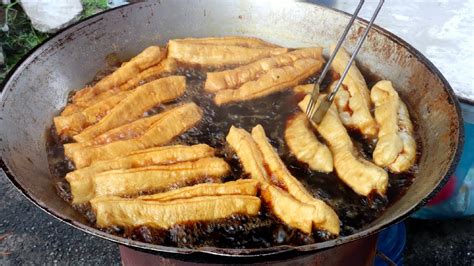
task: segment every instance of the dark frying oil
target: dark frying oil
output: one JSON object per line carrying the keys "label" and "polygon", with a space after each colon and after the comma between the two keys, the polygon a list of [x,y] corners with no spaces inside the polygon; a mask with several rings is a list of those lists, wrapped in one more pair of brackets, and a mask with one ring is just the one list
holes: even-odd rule
{"label": "dark frying oil", "polygon": [[[193,101],[203,109],[204,113],[203,119],[197,127],[191,129],[174,140],[172,144],[191,144],[205,143],[217,149],[217,155],[225,159],[232,167],[232,174],[224,179],[228,181],[244,177],[241,165],[234,152],[227,146],[225,138],[232,125],[250,131],[255,125],[260,124],[264,127],[267,135],[292,174],[299,179],[314,196],[323,200],[335,209],[341,221],[341,236],[352,234],[381,215],[388,206],[400,198],[412,182],[414,175],[414,170],[407,173],[395,175],[390,174],[387,194],[385,198],[375,195],[368,198],[359,196],[337,178],[334,173],[324,174],[312,171],[305,165],[297,161],[288,151],[283,136],[287,120],[293,116],[298,109],[297,103],[302,99],[304,95],[297,95],[289,90],[255,100],[217,107],[212,101],[213,95],[204,92],[203,87],[206,76],[204,69],[181,65],[175,74],[187,76],[187,92],[176,102]],[[296,229],[290,228],[275,217],[263,206],[258,216],[252,217],[237,215],[230,218],[209,222],[197,222],[178,224],[168,230],[164,230],[143,226],[136,228],[106,228],[107,232],[145,242],[178,247],[194,247],[209,246],[233,248],[255,248],[279,245],[300,245],[324,241],[330,238],[325,232],[316,230],[312,235],[306,235]],[[70,203],[71,197],[69,186],[63,177],[68,172],[74,170],[72,163],[65,159],[61,141],[56,136],[54,128],[52,128],[47,146],[51,173],[57,183],[58,191],[62,198]],[[364,157],[369,158],[373,148],[355,133],[351,133],[356,145]],[[95,219],[89,205],[73,206],[88,218],[92,225]],[[170,108],[172,104],[167,106],[158,106],[145,114],[150,115]],[[326,88],[334,75],[328,75],[328,79],[324,81],[322,88]],[[315,75],[304,82],[312,84],[319,75]]]}

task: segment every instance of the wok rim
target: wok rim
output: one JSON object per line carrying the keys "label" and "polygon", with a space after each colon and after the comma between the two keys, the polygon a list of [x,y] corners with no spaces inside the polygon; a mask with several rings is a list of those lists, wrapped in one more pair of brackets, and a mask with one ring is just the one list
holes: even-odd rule
{"label": "wok rim", "polygon": [[[414,47],[393,33],[379,26],[374,24],[371,30],[376,31],[407,50],[421,63],[442,82],[444,89],[449,96],[449,100],[454,105],[458,118],[458,143],[447,172],[430,194],[410,209],[408,209],[397,218],[385,224],[364,229],[354,234],[319,243],[297,246],[282,245],[265,248],[247,249],[207,247],[195,249],[174,247],[146,243],[110,234],[83,223],[68,219],[59,213],[51,210],[39,200],[35,198],[17,182],[15,176],[4,160],[0,154],[0,166],[10,182],[21,194],[41,210],[60,221],[84,232],[116,243],[147,252],[161,252],[173,254],[193,254],[200,253],[222,257],[247,258],[267,257],[273,255],[294,252],[303,252],[307,254],[331,248],[367,237],[403,220],[423,206],[438,193],[455,171],[460,160],[464,144],[464,128],[462,114],[459,102],[471,102],[467,99],[456,96],[449,83],[433,63]],[[5,96],[9,90],[5,90],[13,79],[12,78],[23,71],[27,64],[40,49],[45,47],[55,39],[61,39],[65,34],[75,32],[74,27],[79,26],[88,26],[91,22],[123,9],[132,8],[138,5],[147,4],[145,1],[116,7],[91,16],[85,19],[73,23],[55,33],[24,55],[21,59],[9,72],[0,86],[0,103],[4,104]],[[349,13],[322,5],[304,2],[295,2],[294,5],[307,5],[316,6],[333,11],[343,16],[350,16]],[[357,22],[364,26],[368,24],[366,20],[358,17]]]}

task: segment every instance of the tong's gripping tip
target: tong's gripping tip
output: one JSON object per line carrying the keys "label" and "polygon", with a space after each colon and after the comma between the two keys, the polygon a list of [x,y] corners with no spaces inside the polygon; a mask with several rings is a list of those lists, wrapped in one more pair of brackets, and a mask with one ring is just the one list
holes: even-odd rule
{"label": "tong's gripping tip", "polygon": [[331,106],[332,102],[328,97],[323,97],[323,99],[321,100],[319,105],[316,110],[311,116],[311,121],[319,125],[322,121],[325,115]]}
{"label": "tong's gripping tip", "polygon": [[315,104],[318,97],[314,95],[319,95],[320,90],[320,86],[332,63],[342,45],[343,42],[347,36],[349,31],[353,24],[365,0],[360,0],[358,5],[343,33],[339,39],[334,50],[315,84],[310,101],[306,110],[307,116],[314,122],[318,124],[320,123],[330,106],[334,98],[349,70],[369,32],[385,0],[379,0],[379,3],[372,16],[361,38],[359,38],[353,53],[338,82],[331,93],[323,100],[318,108],[314,112]]}

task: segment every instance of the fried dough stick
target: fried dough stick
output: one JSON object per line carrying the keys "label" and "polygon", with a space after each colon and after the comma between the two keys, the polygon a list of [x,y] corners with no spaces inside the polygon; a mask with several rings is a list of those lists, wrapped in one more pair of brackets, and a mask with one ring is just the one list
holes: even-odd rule
{"label": "fried dough stick", "polygon": [[177,69],[177,65],[175,60],[168,58],[166,58],[158,64],[154,66],[148,68],[144,70],[134,77],[128,80],[119,87],[119,91],[126,91],[134,88],[140,85],[141,82],[147,83],[148,79],[154,79],[158,78],[160,74],[161,75],[165,73],[171,73]]}
{"label": "fried dough stick", "polygon": [[[345,126],[359,130],[366,138],[375,138],[377,133],[377,125],[370,112],[370,94],[364,79],[354,62],[344,80],[340,89],[335,97],[335,102],[339,111],[340,119]],[[331,66],[334,71],[341,75],[349,61],[350,57],[348,53],[344,49],[340,49],[335,58]],[[335,46],[330,46],[330,53],[334,50]],[[336,83],[334,82],[331,91]]]}
{"label": "fried dough stick", "polygon": [[133,139],[116,141],[111,143],[106,144],[89,146],[78,149],[75,148],[71,149],[69,144],[65,144],[65,155],[73,161],[77,169],[85,167],[96,161],[112,159],[134,151],[163,145],[170,141],[175,137],[183,133],[197,124],[202,118],[202,111],[195,103],[188,103],[169,110],[163,113],[161,119],[155,122],[142,136]]}
{"label": "fried dough stick", "polygon": [[179,189],[173,190],[167,192],[144,196],[137,197],[139,199],[143,200],[162,201],[168,201],[180,199],[208,196],[235,195],[245,195],[256,196],[258,187],[258,181],[251,179],[240,179],[240,180],[223,183],[208,183],[200,184],[188,187],[184,187]]}
{"label": "fried dough stick", "polygon": [[227,142],[238,156],[245,172],[250,175],[250,177],[261,182],[269,182],[270,180],[268,175],[263,164],[263,157],[257,145],[250,134],[246,130],[231,126],[228,134],[226,137]]}
{"label": "fried dough stick", "polygon": [[260,150],[263,156],[264,162],[268,167],[273,176],[284,186],[290,195],[300,202],[314,206],[316,211],[311,217],[315,227],[326,230],[333,234],[338,235],[340,229],[338,216],[331,207],[321,200],[314,198],[305,188],[289,171],[277,153],[267,139],[264,129],[261,125],[257,125],[252,130],[252,136]]}
{"label": "fried dough stick", "polygon": [[89,107],[66,116],[63,115],[54,117],[53,121],[58,135],[70,137],[80,133],[85,128],[96,123],[101,119],[107,115],[113,108],[130,94],[130,92],[122,92],[102,100]]}
{"label": "fried dough stick", "polygon": [[[381,195],[385,194],[388,182],[388,175],[383,169],[372,163],[364,159],[357,153],[350,137],[347,132],[338,115],[335,105],[332,105],[319,125],[312,123],[320,134],[326,141],[333,155],[334,165],[339,178],[355,191],[358,195],[367,196],[373,191]],[[301,110],[305,111],[311,96],[307,95],[299,104]],[[319,106],[321,100],[318,100],[315,109]],[[320,98],[325,97],[325,95],[321,95]]]}
{"label": "fried dough stick", "polygon": [[249,63],[259,59],[287,52],[288,48],[270,47],[250,47],[232,44],[227,45],[217,44],[210,42],[196,42],[195,39],[191,41],[189,40],[184,39],[180,40],[170,40],[168,44],[168,57],[184,63],[205,66],[213,66],[240,65]]}
{"label": "fried dough stick", "polygon": [[314,86],[314,84],[306,84],[304,85],[299,85],[294,87],[293,90],[296,93],[308,94],[312,93]]}
{"label": "fried dough stick", "polygon": [[77,135],[72,138],[78,142],[85,142],[91,140],[97,136],[109,130],[136,120],[143,116],[143,114],[154,106],[174,100],[183,95],[186,87],[186,82],[184,76],[173,76],[165,78],[159,79],[145,84],[132,91],[128,97],[124,99],[118,104],[102,119],[97,123],[87,128]]}
{"label": "fried dough stick", "polygon": [[282,90],[296,85],[321,69],[323,61],[312,58],[303,58],[295,61],[292,64],[276,68],[271,69],[260,76],[257,80],[251,81],[245,83],[237,89],[227,89],[218,91],[215,96],[214,101],[217,105],[220,105],[263,97]]}
{"label": "fried dough stick", "polygon": [[290,226],[298,229],[307,234],[311,234],[313,227],[313,217],[321,217],[320,213],[318,213],[318,209],[312,205],[303,203],[297,200],[284,190],[276,186],[267,183],[262,185],[261,186],[261,196],[263,200],[270,208],[275,215],[285,223]]}
{"label": "fried dough stick", "polygon": [[112,129],[96,137],[90,141],[84,143],[91,145],[105,144],[120,140],[126,140],[136,138],[143,135],[155,122],[161,119],[164,113],[158,113],[150,116],[138,119],[132,122]]}
{"label": "fried dough stick", "polygon": [[158,64],[150,67],[144,70],[137,75],[128,80],[117,88],[111,89],[103,92],[96,95],[92,98],[87,101],[83,102],[79,102],[73,103],[68,104],[64,110],[61,114],[61,116],[66,116],[82,110],[97,103],[115,95],[123,91],[127,91],[133,89],[138,86],[159,78],[163,74],[167,73],[171,73],[176,70],[177,66],[175,60],[171,59],[165,59]]}
{"label": "fried dough stick", "polygon": [[[331,226],[327,226],[323,220],[325,215],[326,207],[322,206],[323,202],[320,203],[309,195],[306,195],[305,191],[301,184],[292,177],[288,177],[288,171],[279,159],[275,161],[276,154],[272,147],[268,147],[269,143],[260,143],[268,148],[261,150],[252,136],[246,131],[232,126],[226,139],[230,146],[237,154],[243,166],[245,172],[253,178],[259,181],[264,201],[270,206],[273,213],[285,223],[306,233],[311,233],[313,225],[316,227],[327,230],[337,235],[340,229]],[[311,204],[304,203],[294,197],[281,189],[277,188],[272,182],[284,185],[299,198],[304,200],[308,200]],[[271,170],[271,179],[265,169],[265,164]],[[267,154],[269,148],[271,149],[271,153]],[[266,156],[268,160],[263,160]],[[300,209],[305,211],[300,213]],[[262,167],[264,172],[262,174]],[[311,216],[306,215],[311,214]]]}
{"label": "fried dough stick", "polygon": [[119,86],[137,75],[143,70],[160,62],[166,55],[166,50],[156,46],[150,46],[129,61],[125,63],[111,74],[100,81],[96,85],[81,90],[75,93],[73,97],[73,102],[84,102],[88,101],[97,95],[103,92]]}
{"label": "fried dough stick", "polygon": [[280,46],[264,41],[258,38],[251,37],[231,36],[226,36],[224,37],[219,37],[197,38],[188,38],[175,40],[173,41],[179,42],[208,45],[221,45],[225,46],[226,45],[239,46],[251,48],[260,48],[271,47],[275,48]]}
{"label": "fried dough stick", "polygon": [[136,199],[126,199],[115,197],[96,198],[91,201],[92,207],[96,215],[98,227],[106,227],[114,225],[130,227],[135,227],[145,225],[167,229],[176,224],[180,223],[196,221],[209,221],[229,217],[232,215],[240,214],[253,216],[258,214],[261,203],[259,197],[244,195],[226,195],[222,196],[207,196],[163,202],[157,201],[148,201]]}
{"label": "fried dough stick", "polygon": [[77,150],[89,146],[104,144],[107,144],[115,141],[132,139],[137,138],[141,136],[156,122],[161,119],[165,113],[160,113],[151,116],[142,118],[132,122],[110,130],[100,135],[89,141],[80,143],[71,143],[67,144],[68,148],[68,154],[73,154]]}
{"label": "fried dough stick", "polygon": [[286,143],[291,153],[301,162],[308,164],[309,168],[315,171],[325,172],[327,173],[333,171],[333,160],[332,155],[328,147],[317,139],[311,129],[310,124],[304,113],[298,113],[296,116],[288,121],[285,130],[284,135]]}
{"label": "fried dough stick", "polygon": [[89,196],[84,195],[85,199],[89,200],[93,197],[113,195],[121,196],[126,195],[135,195],[139,193],[148,192],[169,188],[172,186],[182,186],[190,183],[201,182],[211,179],[215,182],[220,182],[220,178],[228,174],[230,170],[229,166],[223,159],[215,157],[209,157],[191,161],[165,165],[156,165],[137,168],[123,169],[112,170],[100,173],[92,177],[92,192]]}
{"label": "fried dough stick", "polygon": [[88,198],[90,198],[89,194],[93,192],[92,181],[92,177],[93,177],[102,172],[119,169],[127,169],[155,165],[161,165],[196,160],[201,158],[212,157],[214,154],[214,149],[204,144],[197,144],[199,145],[189,146],[177,145],[171,146],[157,147],[133,152],[125,156],[110,160],[103,161],[99,161],[87,167],[76,170],[71,172],[66,175],[66,179],[70,185],[73,198],[73,203],[81,203],[86,202]]}
{"label": "fried dough stick", "polygon": [[305,58],[312,58],[317,60],[324,61],[322,54],[322,48],[305,48],[259,60],[249,64],[229,70],[218,72],[211,72],[207,73],[207,77],[204,89],[209,92],[215,92],[227,89],[237,89],[245,83],[251,81],[257,80],[262,75],[273,69],[294,64],[298,60]]}
{"label": "fried dough stick", "polygon": [[124,156],[109,160],[95,162],[90,166],[76,170],[67,174],[65,179],[72,180],[76,180],[89,178],[101,172],[118,169],[126,169],[153,165],[170,164],[178,162],[190,161],[202,158],[213,157],[215,152],[213,148],[205,144],[191,145],[193,146],[177,145],[157,147],[132,152]]}
{"label": "fried dough stick", "polygon": [[416,142],[413,136],[413,128],[406,105],[403,103],[398,94],[394,89],[391,82],[384,80],[375,84],[371,91],[371,98],[375,106],[375,117],[380,127],[377,144],[373,153],[373,158],[375,163],[380,166],[389,168],[391,172],[398,173],[406,171],[414,164],[416,158]]}

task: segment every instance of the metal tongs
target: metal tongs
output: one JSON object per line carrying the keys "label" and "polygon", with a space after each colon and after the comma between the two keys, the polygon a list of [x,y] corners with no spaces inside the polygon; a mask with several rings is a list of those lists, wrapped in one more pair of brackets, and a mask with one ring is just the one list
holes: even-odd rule
{"label": "metal tongs", "polygon": [[321,102],[319,106],[315,109],[317,100],[318,100],[320,92],[320,86],[341,46],[354,22],[360,10],[364,3],[364,0],[360,0],[358,5],[343,33],[339,39],[336,46],[322,72],[317,81],[315,82],[313,90],[311,94],[311,98],[306,110],[306,114],[315,124],[320,124],[331,105],[335,96],[339,89],[351,66],[370,30],[385,0],[380,0],[378,5],[373,14],[362,36],[358,41],[350,59],[344,70],[342,75],[333,90]]}

